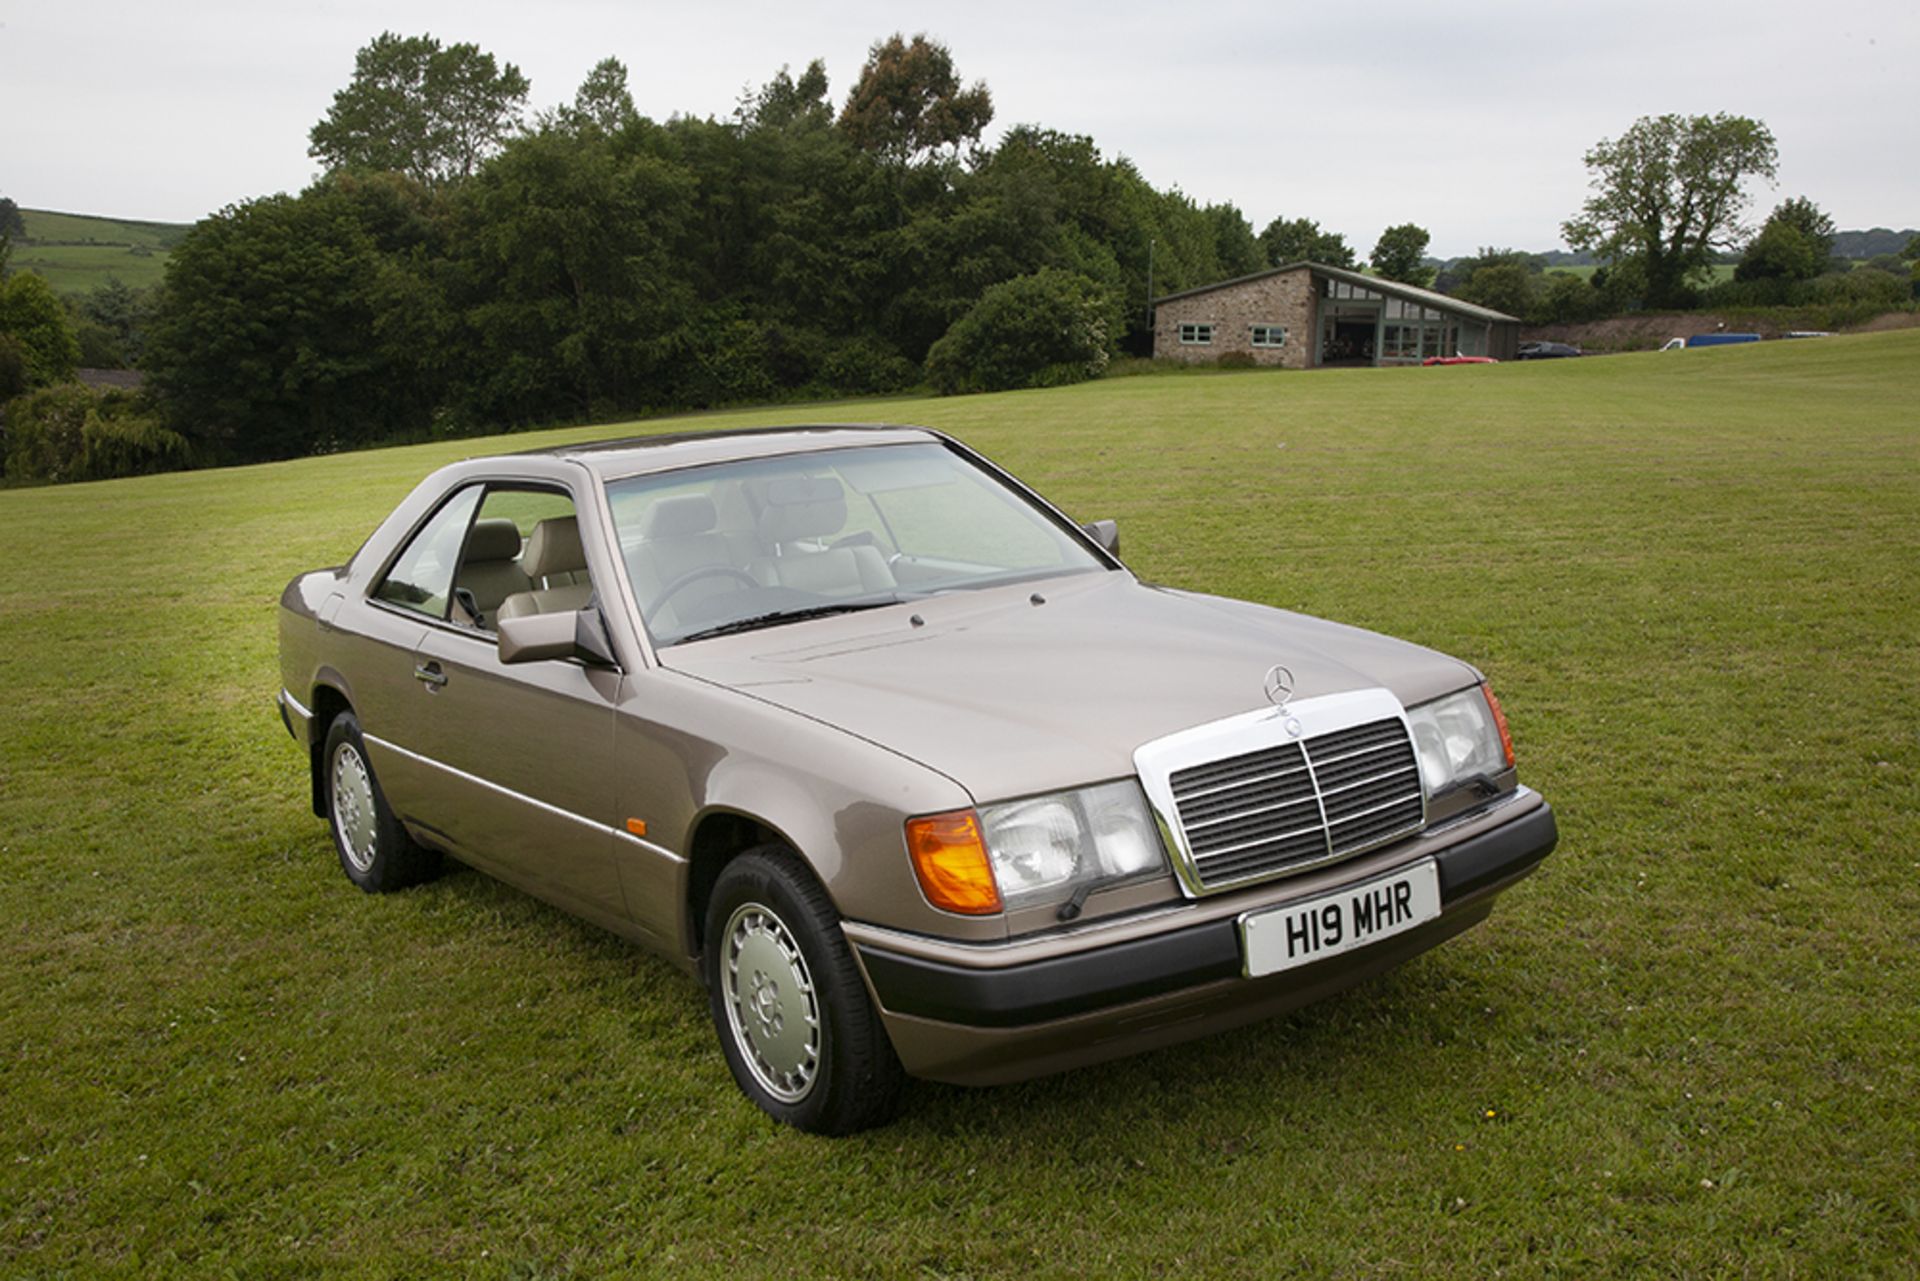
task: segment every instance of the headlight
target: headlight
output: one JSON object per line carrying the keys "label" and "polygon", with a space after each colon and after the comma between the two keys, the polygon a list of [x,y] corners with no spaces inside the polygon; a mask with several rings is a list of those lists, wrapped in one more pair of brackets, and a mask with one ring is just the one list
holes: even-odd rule
{"label": "headlight", "polygon": [[1039,902],[1064,900],[1097,883],[1117,882],[1163,871],[1167,865],[1160,837],[1138,783],[1129,780],[981,808],[979,812],[988,855],[1005,907],[1010,911]]}
{"label": "headlight", "polygon": [[1490,689],[1485,684],[1408,710],[1407,716],[1414,740],[1423,786],[1429,799],[1479,776],[1495,775],[1513,766],[1513,754],[1504,718]]}

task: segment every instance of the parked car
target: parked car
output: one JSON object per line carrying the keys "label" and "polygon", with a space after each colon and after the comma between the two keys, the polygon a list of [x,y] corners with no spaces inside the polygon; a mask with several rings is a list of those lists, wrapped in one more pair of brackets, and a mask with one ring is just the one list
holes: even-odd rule
{"label": "parked car", "polygon": [[1519,360],[1551,359],[1581,357],[1585,354],[1579,347],[1565,343],[1541,340],[1519,343],[1515,358]]}
{"label": "parked car", "polygon": [[1464,931],[1556,844],[1553,811],[1517,778],[1507,722],[1479,670],[1426,648],[1297,613],[1143,582],[1122,564],[1113,521],[1079,525],[960,442],[922,428],[809,427],[626,440],[460,462],[429,475],[344,565],[298,575],[280,599],[281,719],[310,762],[312,810],[326,819],[345,875],[365,891],[391,891],[432,876],[447,853],[663,955],[703,981],[723,1054],[740,1089],[772,1116],[807,1130],[839,1134],[886,1120],[908,1075],[985,1085],[1073,1067],[1232,1027],[1326,996]]}
{"label": "parked car", "polygon": [[1429,366],[1477,365],[1499,363],[1495,358],[1484,356],[1455,355],[1427,357],[1421,364]]}
{"label": "parked car", "polygon": [[1685,347],[1692,348],[1743,344],[1761,342],[1761,336],[1757,333],[1731,332],[1722,331],[1712,333],[1691,335],[1685,341]]}

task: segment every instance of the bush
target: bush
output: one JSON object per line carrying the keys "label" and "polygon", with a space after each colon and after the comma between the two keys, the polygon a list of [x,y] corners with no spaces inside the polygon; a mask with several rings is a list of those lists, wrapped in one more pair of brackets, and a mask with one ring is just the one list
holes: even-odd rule
{"label": "bush", "polygon": [[1588,279],[1572,273],[1559,272],[1547,275],[1547,288],[1536,300],[1528,319],[1536,323],[1576,323],[1598,318],[1605,310],[1605,299]]}
{"label": "bush", "polygon": [[854,338],[835,345],[825,357],[818,374],[819,383],[828,391],[856,395],[896,392],[910,387],[919,379],[916,366],[886,344],[873,339]]}
{"label": "bush", "polygon": [[0,333],[0,406],[27,389],[27,359],[24,349],[11,335]]}
{"label": "bush", "polygon": [[926,364],[929,379],[941,394],[1062,385],[1098,376],[1109,361],[1109,310],[1112,304],[1101,287],[1087,277],[1052,268],[993,285],[930,349]]}
{"label": "bush", "polygon": [[1867,267],[1846,272],[1823,275],[1810,280],[1760,279],[1738,280],[1715,286],[1706,294],[1705,305],[1714,310],[1761,307],[1782,307],[1817,310],[1829,318],[1820,328],[1836,328],[1860,322],[1882,312],[1910,307],[1915,294],[1911,278]]}
{"label": "bush", "polygon": [[77,383],[52,386],[17,398],[6,406],[6,475],[10,481],[55,483],[94,480],[180,469],[192,464],[191,454],[185,439],[144,411],[137,397],[117,392],[97,394]]}
{"label": "bush", "polygon": [[740,403],[762,403],[776,398],[779,388],[771,367],[772,353],[767,327],[746,318],[723,319],[713,318],[697,326],[691,360],[683,370],[686,398],[696,406],[709,407]]}
{"label": "bush", "polygon": [[25,386],[34,388],[70,378],[80,358],[80,349],[62,302],[42,278],[30,272],[16,272],[0,282],[0,334],[11,338],[23,362]]}
{"label": "bush", "polygon": [[126,358],[118,337],[111,329],[93,320],[81,318],[74,329],[78,344],[80,367],[94,369],[118,369],[126,367]]}
{"label": "bush", "polygon": [[1249,369],[1258,367],[1258,363],[1251,352],[1239,351],[1234,351],[1221,354],[1213,363],[1217,368],[1226,369]]}

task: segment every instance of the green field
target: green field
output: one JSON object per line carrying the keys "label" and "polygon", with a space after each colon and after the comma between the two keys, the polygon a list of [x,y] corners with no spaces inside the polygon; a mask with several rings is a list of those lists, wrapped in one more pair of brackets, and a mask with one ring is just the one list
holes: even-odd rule
{"label": "green field", "polygon": [[27,234],[23,243],[16,245],[9,266],[34,271],[61,293],[87,293],[114,278],[133,288],[160,284],[168,254],[188,229],[187,225],[121,220],[91,216],[22,209]]}
{"label": "green field", "polygon": [[[1736,263],[1713,263],[1690,279],[1692,283],[1703,287],[1726,283],[1733,279]],[[1599,265],[1587,265],[1569,264],[1546,267],[1545,272],[1550,275],[1557,273],[1572,275],[1591,280]]]}
{"label": "green field", "polygon": [[[75,487],[0,492],[0,924],[0,1272],[8,1275],[727,1276],[1904,1276],[1920,1250],[1920,417],[1920,332],[1498,367],[1133,378],[1025,394],[833,406],[831,417],[920,421],[955,431],[1083,518],[1119,517],[1128,562],[1148,578],[1290,606],[1393,632],[1469,658],[1488,671],[1514,725],[1523,777],[1557,806],[1562,847],[1478,929],[1391,975],[1286,1020],[1071,1075],[985,1092],[919,1084],[896,1126],[841,1142],[813,1139],[771,1124],[732,1087],[692,981],[574,920],[467,871],[391,898],[351,890],[307,806],[302,759],[273,714],[275,597],[294,572],[340,561],[424,472],[491,444],[467,441]],[[603,428],[511,437],[507,449],[614,434]],[[790,411],[700,417],[714,427],[794,418]]]}

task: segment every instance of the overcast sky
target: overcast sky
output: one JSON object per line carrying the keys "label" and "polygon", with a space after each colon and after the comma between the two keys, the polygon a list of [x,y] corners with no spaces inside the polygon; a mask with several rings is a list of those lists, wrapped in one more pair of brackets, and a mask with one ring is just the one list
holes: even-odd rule
{"label": "overcast sky", "polygon": [[238,200],[303,187],[314,175],[306,134],[351,75],[355,51],[384,29],[477,43],[530,76],[535,107],[565,101],[595,62],[611,54],[627,64],[637,107],[650,117],[721,115],[781,67],[825,58],[838,104],[874,42],[895,31],[926,32],[950,46],[963,77],[987,81],[996,107],[989,141],[1014,122],[1091,135],[1106,155],[1126,154],[1156,187],[1177,186],[1201,203],[1233,201],[1258,229],[1277,215],[1312,217],[1366,254],[1382,226],[1409,220],[1428,228],[1442,257],[1492,245],[1548,250],[1587,194],[1582,152],[1645,114],[1727,112],[1764,120],[1780,144],[1780,186],[1755,189],[1753,217],[1788,195],[1807,194],[1844,228],[1920,226],[1920,170],[1914,144],[1920,15],[1916,0],[1857,0],[1828,8],[1798,0],[1612,0],[1608,3],[1362,3],[980,0],[965,4],[544,1],[193,0],[187,4],[0,0],[0,192],[31,208],[188,222]]}

